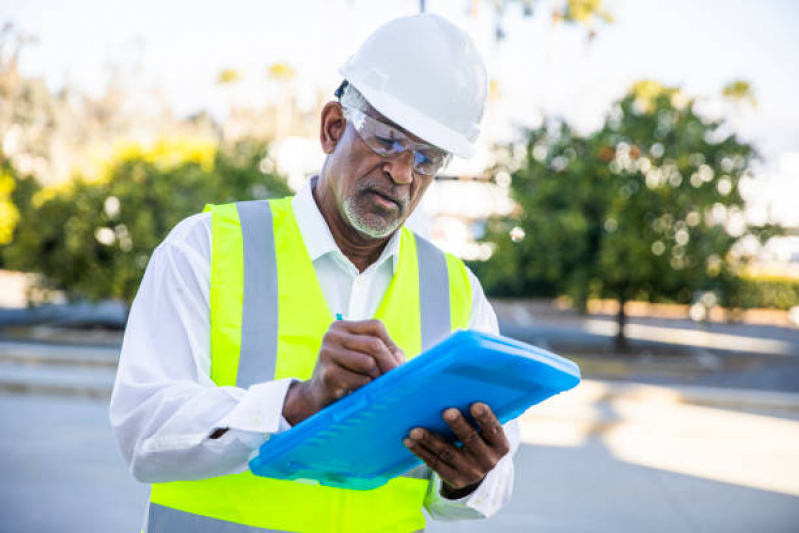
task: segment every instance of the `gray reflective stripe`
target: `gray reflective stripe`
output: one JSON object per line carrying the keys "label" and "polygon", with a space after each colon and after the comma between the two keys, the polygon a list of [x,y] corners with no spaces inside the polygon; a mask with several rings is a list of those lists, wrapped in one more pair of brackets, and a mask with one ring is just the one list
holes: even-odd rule
{"label": "gray reflective stripe", "polygon": [[243,533],[276,532],[281,530],[266,529],[250,526],[190,513],[151,503],[148,512],[146,533]]}
{"label": "gray reflective stripe", "polygon": [[451,332],[449,284],[446,257],[442,251],[425,239],[415,235],[417,249],[419,276],[420,312],[422,349],[425,350],[444,338]]}
{"label": "gray reflective stripe", "polygon": [[272,215],[268,201],[252,201],[236,203],[240,221],[243,241],[243,263],[244,267],[241,345],[236,385],[245,388],[257,383],[273,380],[275,374],[277,351],[278,305],[277,268],[276,264]]}
{"label": "gray reflective stripe", "polygon": [[[271,532],[284,533],[284,530],[267,529],[244,525],[185,512],[179,510],[150,503],[147,522],[143,531],[147,533],[257,533]],[[424,528],[413,533],[425,532]]]}

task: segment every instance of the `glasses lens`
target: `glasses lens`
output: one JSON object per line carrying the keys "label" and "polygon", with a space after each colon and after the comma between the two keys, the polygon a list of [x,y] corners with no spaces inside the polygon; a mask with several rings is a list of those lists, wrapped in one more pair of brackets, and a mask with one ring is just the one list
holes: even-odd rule
{"label": "glasses lens", "polygon": [[425,175],[434,175],[449,162],[451,158],[450,154],[425,143],[418,143],[410,139],[398,129],[381,122],[357,109],[349,108],[344,108],[346,118],[351,122],[362,139],[373,151],[384,157],[394,157],[410,149],[413,153],[413,168],[417,173]]}
{"label": "glasses lens", "polygon": [[434,175],[447,165],[451,158],[450,154],[441,151],[437,149],[419,150],[414,151],[414,170],[421,174],[428,175]]}

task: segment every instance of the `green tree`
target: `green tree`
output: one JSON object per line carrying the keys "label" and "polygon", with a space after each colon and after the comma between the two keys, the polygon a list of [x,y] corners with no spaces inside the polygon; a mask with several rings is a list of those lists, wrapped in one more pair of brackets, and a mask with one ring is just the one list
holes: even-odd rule
{"label": "green tree", "polygon": [[739,182],[745,177],[756,154],[753,147],[726,133],[722,121],[708,120],[694,112],[694,102],[679,91],[650,81],[636,83],[630,92],[612,108],[600,130],[588,135],[577,134],[564,122],[551,122],[528,132],[524,160],[519,169],[512,173],[511,193],[520,208],[516,216],[490,221],[487,238],[497,246],[491,260],[480,269],[489,289],[521,295],[544,283],[560,294],[569,296],[578,308],[585,309],[588,297],[609,297],[619,301],[617,349],[626,351],[624,303],[631,300],[689,302],[698,290],[713,290],[728,298],[736,272],[735,244],[747,235],[765,236],[775,229],[747,227],[743,215],[744,202],[739,193]]}
{"label": "green tree", "polygon": [[102,178],[94,182],[78,178],[59,188],[45,188],[33,195],[28,204],[20,207],[22,215],[11,243],[1,251],[8,268],[42,274],[42,288],[65,291],[69,298],[99,299],[116,298],[131,303],[152,250],[181,219],[202,210],[205,204],[284,196],[290,193],[284,179],[272,172],[273,165],[266,154],[265,145],[252,141],[242,141],[218,152],[214,149],[184,149],[182,155],[173,145],[161,146],[149,151],[130,151],[110,165]]}

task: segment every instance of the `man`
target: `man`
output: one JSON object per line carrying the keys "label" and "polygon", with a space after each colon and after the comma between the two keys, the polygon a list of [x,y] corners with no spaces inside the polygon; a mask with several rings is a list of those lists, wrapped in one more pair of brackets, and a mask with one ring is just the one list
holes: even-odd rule
{"label": "man", "polygon": [[247,460],[270,435],[285,430],[414,356],[459,327],[497,332],[496,318],[475,277],[459,262],[402,226],[452,152],[468,158],[472,152],[486,97],[486,72],[469,36],[438,15],[422,15],[394,20],[377,30],[340,70],[346,80],[321,113],[320,144],[327,155],[323,168],[293,199],[215,206],[180,223],[154,253],[131,311],[111,406],[111,420],[124,456],[135,478],[153,484],[144,531],[414,531],[424,529],[423,505],[434,518],[447,520],[489,517],[510,498],[513,471],[510,454],[519,443],[516,425],[501,426],[488,405],[477,402],[470,407],[476,428],[455,408],[441,414],[464,445],[457,448],[424,428],[413,428],[402,442],[429,467],[414,470],[373,491],[357,491],[257,477],[247,471]]}

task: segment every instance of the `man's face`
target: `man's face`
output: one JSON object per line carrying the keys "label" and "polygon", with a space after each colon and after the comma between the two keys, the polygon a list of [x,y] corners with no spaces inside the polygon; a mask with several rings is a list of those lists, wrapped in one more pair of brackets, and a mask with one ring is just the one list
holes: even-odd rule
{"label": "man's face", "polygon": [[[403,224],[417,206],[427,188],[433,179],[433,175],[424,175],[413,170],[413,153],[407,150],[393,157],[382,157],[367,145],[352,124],[348,122],[346,129],[333,155],[332,168],[336,176],[334,191],[339,211],[354,229],[373,238],[387,237]],[[414,141],[422,141],[403,130],[373,110],[368,110],[367,115],[399,130]]]}

